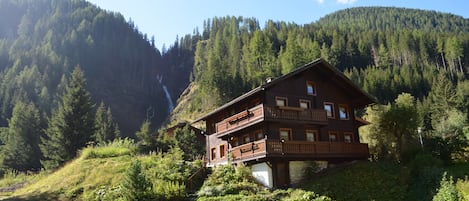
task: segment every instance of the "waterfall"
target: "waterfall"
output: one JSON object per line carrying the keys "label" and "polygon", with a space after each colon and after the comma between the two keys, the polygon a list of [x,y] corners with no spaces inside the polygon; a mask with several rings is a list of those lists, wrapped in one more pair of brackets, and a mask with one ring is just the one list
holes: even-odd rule
{"label": "waterfall", "polygon": [[167,100],[168,100],[168,113],[171,113],[174,108],[174,104],[171,98],[171,96],[167,88],[167,86],[162,83],[162,81],[163,77],[159,75],[158,74],[156,78],[162,86],[163,89]]}

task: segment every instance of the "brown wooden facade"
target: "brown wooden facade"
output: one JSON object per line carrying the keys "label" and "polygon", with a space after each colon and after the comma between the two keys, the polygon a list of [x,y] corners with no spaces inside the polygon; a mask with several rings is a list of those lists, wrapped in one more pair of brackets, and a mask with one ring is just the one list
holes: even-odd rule
{"label": "brown wooden facade", "polygon": [[[354,114],[356,110],[374,102],[372,97],[361,90],[340,72],[322,59],[318,59],[290,73],[269,82],[241,96],[195,121],[205,120],[207,130],[207,157],[209,166],[227,163],[229,158],[235,163],[241,162],[251,164],[262,162],[273,163],[275,171],[280,171],[285,161],[319,160],[326,161],[343,161],[361,159],[366,159],[369,154],[368,145],[359,142],[358,126],[363,125],[363,121],[357,120]],[[276,185],[282,184],[282,179],[277,176]]]}

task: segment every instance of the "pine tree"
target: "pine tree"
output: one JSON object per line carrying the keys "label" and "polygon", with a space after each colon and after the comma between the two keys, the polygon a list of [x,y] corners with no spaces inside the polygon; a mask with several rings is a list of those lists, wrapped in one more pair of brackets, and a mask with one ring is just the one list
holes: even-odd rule
{"label": "pine tree", "polygon": [[75,157],[78,150],[86,146],[87,142],[91,141],[91,136],[94,132],[94,123],[93,106],[89,92],[85,89],[86,85],[86,81],[83,73],[79,67],[76,67],[71,75],[71,79],[65,89],[65,93],[61,97],[58,108],[53,113],[48,123],[48,127],[46,130],[46,137],[42,138],[41,150],[44,154],[45,160],[41,161],[46,168],[54,168]]}
{"label": "pine tree", "polygon": [[154,147],[156,142],[156,138],[152,133],[151,128],[151,124],[149,120],[145,120],[141,126],[140,130],[136,133],[137,138],[140,140],[141,144],[149,148],[150,148]]}
{"label": "pine tree", "polygon": [[96,131],[94,134],[94,138],[97,143],[103,143],[109,141],[111,141],[119,137],[120,137],[118,133],[118,128],[116,128],[117,124],[115,124],[113,119],[112,114],[110,107],[106,108],[103,102],[101,102],[97,110],[95,118],[95,127]]}
{"label": "pine tree", "polygon": [[40,125],[40,118],[38,110],[33,103],[26,104],[22,102],[18,102],[13,109],[13,115],[9,122],[9,127],[7,131],[8,137],[6,143],[1,152],[1,165],[5,167],[21,171],[33,170],[37,170],[41,168],[40,160],[41,156],[40,151],[38,146],[39,142],[39,136],[41,135],[42,129]]}
{"label": "pine tree", "polygon": [[188,124],[181,129],[176,129],[175,132],[175,145],[181,149],[184,153],[184,158],[187,160],[192,160],[198,156],[202,156],[204,152],[204,148],[200,142],[198,141],[196,136],[194,132],[190,130],[190,125]]}
{"label": "pine tree", "polygon": [[125,200],[130,201],[150,200],[151,190],[152,185],[150,181],[146,177],[142,170],[141,162],[138,160],[136,160],[131,162],[131,163],[125,174],[124,180],[122,185],[123,189],[123,193]]}

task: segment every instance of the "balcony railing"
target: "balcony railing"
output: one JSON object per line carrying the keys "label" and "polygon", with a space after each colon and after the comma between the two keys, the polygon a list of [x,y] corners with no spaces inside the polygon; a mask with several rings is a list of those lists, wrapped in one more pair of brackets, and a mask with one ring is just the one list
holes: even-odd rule
{"label": "balcony railing", "polygon": [[241,112],[231,116],[221,121],[216,124],[216,133],[220,136],[254,124],[264,120],[292,121],[296,121],[326,125],[327,121],[326,111],[322,109],[306,109],[290,107],[266,106],[262,104],[259,105]]}
{"label": "balcony railing", "polygon": [[263,106],[262,104],[246,110],[229,117],[221,121],[216,124],[216,131],[218,135],[231,131],[235,129],[243,127],[262,121],[264,116]]}
{"label": "balcony railing", "polygon": [[361,143],[329,142],[288,141],[282,142],[278,140],[264,139],[238,146],[230,149],[234,161],[243,161],[265,157],[274,156],[292,157],[313,158],[324,158],[328,159],[341,158],[352,158],[356,159],[360,158],[364,159],[368,157],[369,153],[368,145]]}
{"label": "balcony railing", "polygon": [[291,107],[266,106],[264,106],[264,108],[265,118],[275,120],[286,120],[301,121],[314,122],[320,124],[327,124],[327,120],[326,111],[323,109],[307,109]]}

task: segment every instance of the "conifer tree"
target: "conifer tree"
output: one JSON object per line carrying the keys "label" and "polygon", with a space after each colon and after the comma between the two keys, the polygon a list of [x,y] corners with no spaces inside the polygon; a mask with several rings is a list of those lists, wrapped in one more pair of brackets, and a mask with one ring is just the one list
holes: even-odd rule
{"label": "conifer tree", "polygon": [[125,174],[124,180],[122,184],[123,189],[123,193],[125,200],[129,201],[150,200],[151,192],[151,188],[152,186],[150,181],[146,177],[142,170],[141,162],[138,160],[136,160],[131,162],[131,163]]}
{"label": "conifer tree", "polygon": [[27,104],[22,102],[18,102],[13,109],[13,115],[9,122],[9,126],[7,132],[8,137],[6,143],[1,152],[2,157],[0,157],[1,165],[5,167],[21,171],[33,170],[37,170],[41,168],[40,160],[41,156],[38,145],[40,136],[42,131],[40,124],[40,119],[39,112],[35,105],[32,103]]}
{"label": "conifer tree", "polygon": [[187,160],[192,160],[199,156],[203,155],[204,153],[204,148],[201,143],[197,140],[196,134],[190,129],[190,125],[186,124],[182,129],[176,129],[175,134],[175,145],[181,149],[184,153],[184,158]]}
{"label": "conifer tree", "polygon": [[91,141],[91,136],[94,132],[94,123],[93,106],[89,92],[85,89],[86,85],[86,81],[83,73],[79,67],[76,67],[72,73],[70,81],[65,89],[65,94],[62,95],[58,107],[53,113],[48,123],[48,127],[45,131],[46,133],[46,137],[42,138],[41,150],[44,154],[45,160],[41,161],[46,168],[54,168],[75,157],[78,150],[86,146],[87,142]]}
{"label": "conifer tree", "polygon": [[120,137],[120,132],[119,134],[118,128],[116,128],[117,124],[115,124],[113,119],[112,114],[110,107],[106,108],[103,102],[101,102],[97,110],[95,118],[95,127],[96,131],[94,134],[95,141],[98,143],[101,143],[114,140],[116,138]]}
{"label": "conifer tree", "polygon": [[156,142],[156,138],[152,133],[151,128],[151,124],[149,120],[145,120],[141,126],[139,131],[136,134],[137,137],[140,141],[142,145],[147,147],[150,148],[154,147]]}

